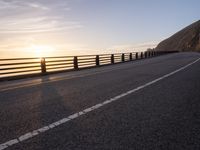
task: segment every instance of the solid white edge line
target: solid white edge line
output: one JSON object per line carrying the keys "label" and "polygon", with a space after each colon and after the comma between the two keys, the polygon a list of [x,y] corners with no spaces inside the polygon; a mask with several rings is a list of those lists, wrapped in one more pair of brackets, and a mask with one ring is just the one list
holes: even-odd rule
{"label": "solid white edge line", "polygon": [[104,102],[97,104],[91,107],[85,109],[79,112],[73,114],[67,117],[57,121],[48,125],[30,132],[26,133],[15,139],[10,140],[4,143],[0,144],[0,150],[3,150],[11,146],[29,139],[34,137],[42,133],[46,132],[51,129],[57,126],[64,124],[69,121],[77,118],[82,115],[86,114],[92,111],[100,108],[103,107],[103,106],[118,100],[137,91],[138,91],[146,87],[156,83],[177,73],[183,70],[192,65],[200,60],[200,58],[198,58],[198,59],[174,71],[156,79],[138,87],[128,91],[119,95],[104,101]]}

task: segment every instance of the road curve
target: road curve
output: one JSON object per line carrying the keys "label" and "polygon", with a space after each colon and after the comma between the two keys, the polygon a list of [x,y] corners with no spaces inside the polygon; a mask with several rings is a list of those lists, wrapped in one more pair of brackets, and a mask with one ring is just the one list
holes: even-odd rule
{"label": "road curve", "polygon": [[177,53],[110,66],[78,71],[20,80],[1,82],[0,85],[0,150],[7,149],[13,150],[17,149],[24,150],[40,150],[47,149],[51,150],[64,149],[92,149],[179,149],[200,149],[200,63],[200,53]]}

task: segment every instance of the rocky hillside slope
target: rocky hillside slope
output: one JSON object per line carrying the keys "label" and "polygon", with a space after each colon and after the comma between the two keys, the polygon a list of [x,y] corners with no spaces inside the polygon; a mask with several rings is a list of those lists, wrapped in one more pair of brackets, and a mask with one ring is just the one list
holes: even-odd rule
{"label": "rocky hillside slope", "polygon": [[199,51],[200,53],[200,20],[190,25],[173,35],[167,39],[158,44],[158,46],[154,49],[157,51],[177,51],[175,50],[182,51]]}

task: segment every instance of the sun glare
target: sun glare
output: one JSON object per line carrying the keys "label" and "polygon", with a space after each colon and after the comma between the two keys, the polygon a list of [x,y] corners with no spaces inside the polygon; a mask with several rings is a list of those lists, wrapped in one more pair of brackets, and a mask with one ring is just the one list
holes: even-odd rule
{"label": "sun glare", "polygon": [[49,56],[54,52],[52,51],[56,51],[55,50],[53,47],[45,45],[32,45],[30,49],[34,56],[38,57],[42,57]]}

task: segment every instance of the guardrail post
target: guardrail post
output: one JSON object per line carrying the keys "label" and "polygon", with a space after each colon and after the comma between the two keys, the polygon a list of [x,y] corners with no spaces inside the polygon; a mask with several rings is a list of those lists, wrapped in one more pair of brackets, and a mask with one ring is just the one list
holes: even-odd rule
{"label": "guardrail post", "polygon": [[143,52],[141,52],[141,60],[143,57]]}
{"label": "guardrail post", "polygon": [[124,62],[125,61],[125,57],[124,52],[121,57],[121,61]]}
{"label": "guardrail post", "polygon": [[41,73],[44,74],[46,73],[46,63],[45,58],[41,58]]}
{"label": "guardrail post", "polygon": [[99,66],[100,64],[99,59],[99,55],[96,55],[96,66]]}
{"label": "guardrail post", "polygon": [[135,58],[136,59],[138,59],[138,53],[137,51]]}
{"label": "guardrail post", "polygon": [[130,53],[129,57],[130,61],[134,58],[132,58],[132,53]]}
{"label": "guardrail post", "polygon": [[147,58],[147,52],[145,52],[145,58]]}
{"label": "guardrail post", "polygon": [[114,54],[111,54],[111,64],[114,64]]}
{"label": "guardrail post", "polygon": [[76,56],[74,56],[74,62],[73,60],[74,65],[74,69],[78,69],[78,57]]}

